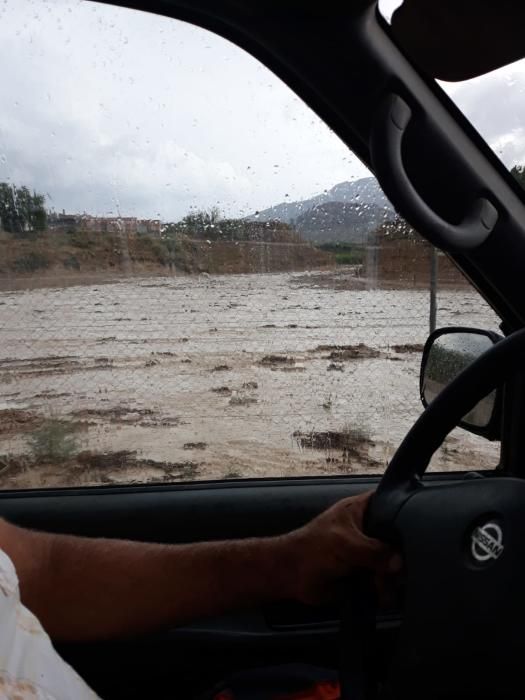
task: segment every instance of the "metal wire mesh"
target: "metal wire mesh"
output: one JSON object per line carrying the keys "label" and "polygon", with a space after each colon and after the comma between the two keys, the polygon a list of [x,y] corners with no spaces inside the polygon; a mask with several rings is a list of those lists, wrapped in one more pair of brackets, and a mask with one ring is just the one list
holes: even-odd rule
{"label": "metal wire mesh", "polygon": [[[0,488],[155,482],[246,477],[380,473],[420,410],[418,385],[420,354],[429,329],[431,251],[394,212],[374,179],[319,118],[268,69],[233,44],[198,27],[149,13],[74,0],[47,4],[18,0],[1,5],[0,47],[10,68],[0,86],[3,112],[0,133],[0,315]],[[443,256],[438,256],[436,323],[496,328],[497,318]],[[438,469],[481,468],[496,464],[497,448],[460,431],[450,437],[432,464]]]}
{"label": "metal wire mesh", "polygon": [[[397,445],[420,411],[418,380],[421,349],[429,330],[429,266],[413,259],[423,269],[407,281],[408,258],[402,275],[369,279],[364,265],[330,265],[325,269],[250,274],[136,275],[131,268],[123,278],[105,273],[96,283],[65,273],[4,275],[0,304],[0,484],[3,488],[253,477],[381,473]],[[462,281],[440,280],[438,274],[437,323],[497,328],[497,319],[475,290]],[[490,467],[497,463],[497,447],[462,431],[455,431],[434,459],[433,468],[446,470]]]}

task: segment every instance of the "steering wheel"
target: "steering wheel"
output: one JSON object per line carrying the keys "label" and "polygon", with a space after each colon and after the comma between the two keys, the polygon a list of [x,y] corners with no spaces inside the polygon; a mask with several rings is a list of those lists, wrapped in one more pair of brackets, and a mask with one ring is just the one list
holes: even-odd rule
{"label": "steering wheel", "polygon": [[[388,675],[379,697],[400,700],[516,699],[525,697],[525,670],[522,666],[525,649],[525,480],[503,476],[462,480],[452,478],[449,484],[422,483],[421,478],[433,454],[448,434],[477,403],[521,367],[525,356],[525,328],[497,343],[462,372],[443,390],[421,415],[398,448],[369,504],[365,527],[367,534],[388,541],[402,552],[405,569],[404,600],[400,633]],[[355,664],[352,655],[362,640],[356,639],[355,620],[342,618],[343,641],[354,636],[344,654],[342,663]],[[368,683],[360,683],[357,696],[349,688],[348,697],[377,697],[377,688],[371,693],[363,689]]]}

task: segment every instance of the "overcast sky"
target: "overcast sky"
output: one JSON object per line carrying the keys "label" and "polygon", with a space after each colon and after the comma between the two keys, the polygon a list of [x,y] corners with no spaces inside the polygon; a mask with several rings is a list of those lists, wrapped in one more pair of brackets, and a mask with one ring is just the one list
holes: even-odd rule
{"label": "overcast sky", "polygon": [[[27,185],[47,194],[49,207],[75,212],[132,215],[177,220],[192,208],[207,208],[217,204],[226,215],[244,215],[282,201],[309,197],[342,181],[366,176],[368,171],[303,103],[285,85],[246,53],[217,36],[174,20],[78,0],[7,0],[0,8],[0,58],[3,67],[0,85],[0,180]],[[451,89],[454,98],[508,165],[525,160],[524,68],[518,65]]]}

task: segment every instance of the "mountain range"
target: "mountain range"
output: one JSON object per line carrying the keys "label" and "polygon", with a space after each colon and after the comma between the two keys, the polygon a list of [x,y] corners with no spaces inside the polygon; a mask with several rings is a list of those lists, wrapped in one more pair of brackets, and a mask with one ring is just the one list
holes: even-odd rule
{"label": "mountain range", "polygon": [[262,211],[257,212],[248,218],[263,221],[277,220],[294,225],[303,238],[316,243],[341,242],[361,244],[366,240],[367,235],[385,221],[393,219],[395,215],[393,207],[382,192],[375,178],[368,177],[352,181],[342,182],[320,194],[304,200],[280,203]]}

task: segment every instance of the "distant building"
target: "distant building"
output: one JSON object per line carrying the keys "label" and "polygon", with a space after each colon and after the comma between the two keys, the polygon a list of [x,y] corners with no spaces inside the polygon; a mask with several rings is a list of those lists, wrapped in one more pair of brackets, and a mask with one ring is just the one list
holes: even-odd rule
{"label": "distant building", "polygon": [[137,233],[137,217],[100,217],[89,215],[84,215],[80,217],[78,229],[88,232],[115,233]]}
{"label": "distant building", "polygon": [[137,233],[142,234],[147,234],[160,237],[161,233],[161,221],[158,219],[137,219]]}
{"label": "distant building", "polygon": [[144,234],[161,237],[161,222],[157,219],[139,219],[136,217],[104,217],[94,216],[87,214],[67,214],[64,210],[60,213],[52,212],[48,218],[48,229],[59,229],[74,232],[79,231],[109,233]]}
{"label": "distant building", "polygon": [[47,229],[63,229],[76,231],[81,218],[81,216],[76,214],[66,214],[64,210],[60,213],[52,212],[48,213],[47,222]]}

